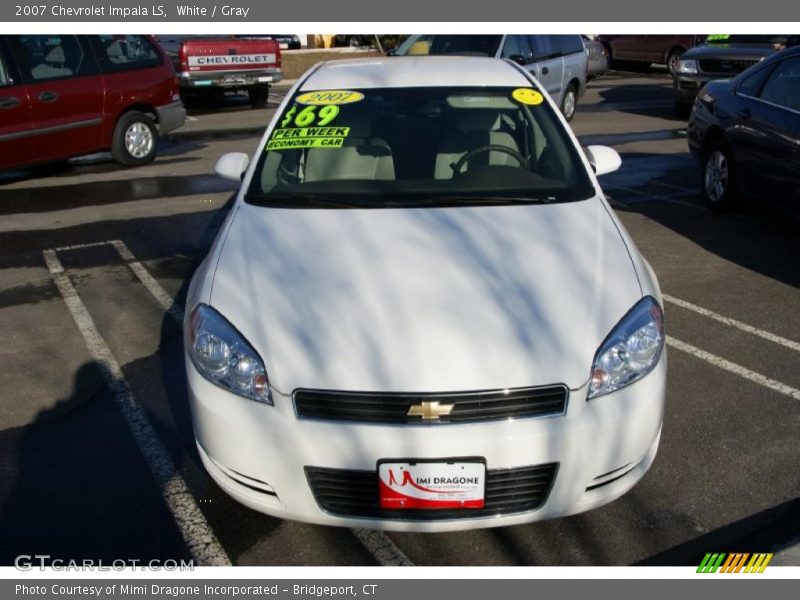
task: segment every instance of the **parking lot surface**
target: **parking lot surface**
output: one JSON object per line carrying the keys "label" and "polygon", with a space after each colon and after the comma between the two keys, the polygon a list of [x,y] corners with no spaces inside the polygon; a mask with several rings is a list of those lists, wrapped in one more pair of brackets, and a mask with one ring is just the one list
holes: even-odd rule
{"label": "parking lot surface", "polygon": [[286,88],[274,88],[268,109],[250,110],[245,96],[227,99],[223,108],[191,111],[188,124],[163,140],[155,163],[133,170],[120,169],[104,154],[38,170],[0,175],[0,398],[0,564],[11,565],[18,554],[45,554],[64,559],[196,559],[199,563],[253,565],[361,565],[384,564],[451,565],[695,565],[710,551],[777,552],[774,564],[797,564],[800,533],[800,268],[800,224],[763,206],[748,205],[733,214],[713,214],[700,203],[698,168],[686,150],[686,121],[673,117],[670,80],[661,73],[613,73],[591,82],[571,126],[584,144],[611,144],[623,157],[622,169],[600,180],[615,210],[658,276],[666,301],[669,367],[667,406],[659,454],[647,477],[622,499],[589,513],[530,525],[446,534],[380,534],[314,526],[274,519],[254,512],[229,499],[205,474],[195,448],[185,388],[180,320],[187,284],[227,214],[237,186],[212,175],[216,157],[231,150],[251,153]]}

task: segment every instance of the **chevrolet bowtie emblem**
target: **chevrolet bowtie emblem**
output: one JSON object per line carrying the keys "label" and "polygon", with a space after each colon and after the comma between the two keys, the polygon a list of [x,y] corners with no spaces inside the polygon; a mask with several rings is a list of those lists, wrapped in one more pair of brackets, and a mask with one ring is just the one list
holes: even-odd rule
{"label": "chevrolet bowtie emblem", "polygon": [[411,405],[407,413],[408,416],[420,416],[424,420],[438,420],[440,417],[449,415],[454,408],[454,404],[440,404],[439,401],[422,401],[421,403]]}

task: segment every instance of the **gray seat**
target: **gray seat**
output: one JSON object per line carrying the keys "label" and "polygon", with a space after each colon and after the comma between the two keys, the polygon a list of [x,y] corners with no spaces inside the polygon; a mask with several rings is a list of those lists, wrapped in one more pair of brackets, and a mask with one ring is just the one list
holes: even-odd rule
{"label": "gray seat", "polygon": [[110,44],[106,47],[106,52],[111,62],[115,64],[119,64],[123,63],[128,62],[128,58],[119,40],[115,40]]}
{"label": "gray seat", "polygon": [[366,138],[358,138],[348,137],[342,147],[334,149],[328,148],[311,148],[308,152],[305,165],[304,181],[308,182],[332,180],[395,180],[395,174],[394,163],[391,150],[386,141],[381,138],[374,137]]}
{"label": "gray seat", "polygon": [[44,58],[44,62],[37,65],[31,69],[31,76],[36,80],[48,79],[69,76],[73,74],[71,69],[66,67],[66,57],[63,48],[59,45],[52,48]]}
{"label": "gray seat", "polygon": [[[477,109],[467,109],[457,111],[455,118],[455,128],[444,133],[438,146],[434,174],[435,179],[451,179],[454,175],[452,166],[456,163],[469,151],[482,146],[497,145],[507,147],[515,151],[520,151],[511,134],[498,130],[501,120],[499,115],[495,110]],[[461,168],[461,172],[467,172],[471,166],[488,165],[520,166],[519,161],[507,153],[498,151],[490,151],[476,155]]]}

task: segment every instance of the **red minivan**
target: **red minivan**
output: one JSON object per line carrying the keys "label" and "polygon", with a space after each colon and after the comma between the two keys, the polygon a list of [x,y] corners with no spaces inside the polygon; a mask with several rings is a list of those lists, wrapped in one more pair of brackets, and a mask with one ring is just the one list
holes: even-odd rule
{"label": "red minivan", "polygon": [[126,167],[147,164],[155,157],[159,135],[182,126],[187,114],[180,100],[176,78],[171,62],[150,36],[136,35],[6,35],[0,36],[0,169],[16,168],[63,159],[109,149],[115,160]]}

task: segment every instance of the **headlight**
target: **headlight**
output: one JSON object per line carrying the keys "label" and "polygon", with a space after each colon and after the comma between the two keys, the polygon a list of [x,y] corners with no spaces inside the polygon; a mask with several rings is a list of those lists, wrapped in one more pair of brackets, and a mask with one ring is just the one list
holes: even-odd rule
{"label": "headlight", "polygon": [[195,307],[190,316],[188,336],[189,353],[193,363],[202,376],[212,383],[243,397],[272,405],[272,400],[266,370],[263,362],[257,353],[237,330],[215,310],[204,304],[200,304]]}
{"label": "headlight", "polygon": [[663,311],[654,298],[647,296],[637,303],[615,327],[597,351],[592,368],[588,396],[589,400],[623,388],[640,379],[652,371],[658,362],[664,347]]}
{"label": "headlight", "polygon": [[698,70],[697,61],[692,59],[680,59],[679,62],[677,72],[684,74],[697,74]]}

